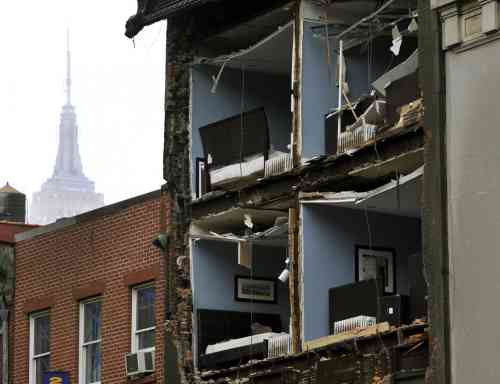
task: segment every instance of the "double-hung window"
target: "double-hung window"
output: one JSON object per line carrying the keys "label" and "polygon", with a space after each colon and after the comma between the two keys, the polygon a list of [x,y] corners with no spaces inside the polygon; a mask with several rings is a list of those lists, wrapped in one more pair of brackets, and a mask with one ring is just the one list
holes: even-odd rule
{"label": "double-hung window", "polygon": [[149,351],[154,350],[155,346],[155,292],[154,285],[150,284],[136,287],[132,289],[132,352],[145,351]]}
{"label": "double-hung window", "polygon": [[97,298],[92,300],[86,301],[80,303],[80,346],[79,369],[79,384],[99,384],[101,380],[101,302]]}
{"label": "double-hung window", "polygon": [[43,374],[49,370],[50,362],[50,320],[48,312],[42,312],[38,313],[30,314],[30,319],[29,352],[30,356],[29,367],[29,384],[42,384]]}

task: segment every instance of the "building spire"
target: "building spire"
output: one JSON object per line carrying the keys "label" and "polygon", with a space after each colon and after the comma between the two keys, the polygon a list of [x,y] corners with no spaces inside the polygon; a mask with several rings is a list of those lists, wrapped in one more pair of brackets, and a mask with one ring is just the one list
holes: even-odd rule
{"label": "building spire", "polygon": [[67,105],[71,105],[71,63],[70,42],[70,34],[69,27],[66,32],[67,48],[67,66],[66,87],[66,103]]}
{"label": "building spire", "polygon": [[51,177],[43,183],[40,191],[34,194],[31,207],[31,222],[41,224],[48,224],[59,218],[73,216],[103,206],[103,195],[95,192],[95,183],[84,175],[79,149],[77,117],[75,108],[71,103],[71,58],[69,29],[66,33],[66,71],[65,87],[66,99],[63,103],[60,115],[58,149],[54,169]]}
{"label": "building spire", "polygon": [[87,182],[83,172],[81,159],[79,151],[78,138],[78,129],[75,110],[71,102],[71,60],[69,38],[69,28],[67,31],[67,60],[66,89],[66,102],[62,109],[61,118],[59,128],[59,140],[57,156],[53,176],[56,177],[71,177],[81,179],[84,184]]}

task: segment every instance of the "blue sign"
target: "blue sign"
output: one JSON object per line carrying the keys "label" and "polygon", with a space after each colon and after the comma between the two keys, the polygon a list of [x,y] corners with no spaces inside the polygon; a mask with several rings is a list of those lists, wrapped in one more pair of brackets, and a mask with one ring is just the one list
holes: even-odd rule
{"label": "blue sign", "polygon": [[67,372],[61,372],[49,371],[51,372],[46,372],[43,377],[43,384],[70,384],[69,375]]}

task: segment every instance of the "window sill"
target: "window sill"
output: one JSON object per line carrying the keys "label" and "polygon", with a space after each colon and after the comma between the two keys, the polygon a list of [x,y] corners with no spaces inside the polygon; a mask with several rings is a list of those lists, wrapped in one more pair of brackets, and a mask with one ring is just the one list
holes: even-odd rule
{"label": "window sill", "polygon": [[154,384],[156,383],[156,379],[155,374],[152,374],[144,377],[132,378],[128,378],[127,383],[132,384]]}

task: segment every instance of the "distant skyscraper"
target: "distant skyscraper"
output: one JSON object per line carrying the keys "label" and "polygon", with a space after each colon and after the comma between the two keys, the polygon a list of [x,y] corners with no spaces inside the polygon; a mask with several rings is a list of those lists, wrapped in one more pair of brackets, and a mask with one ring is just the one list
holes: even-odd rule
{"label": "distant skyscraper", "polygon": [[69,32],[67,38],[67,67],[66,90],[66,102],[62,109],[59,130],[59,141],[56,162],[52,177],[42,184],[41,190],[33,195],[30,213],[30,223],[47,224],[55,221],[60,218],[69,217],[104,206],[103,195],[95,192],[95,183],[84,175],[78,144],[78,130],[75,109],[71,102],[71,58],[69,46]]}

